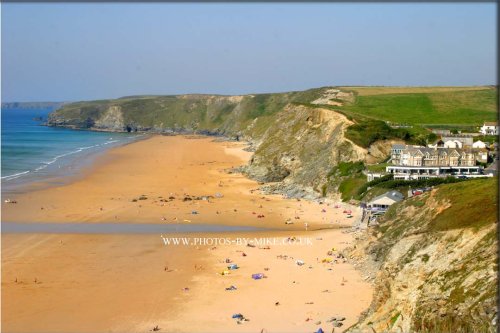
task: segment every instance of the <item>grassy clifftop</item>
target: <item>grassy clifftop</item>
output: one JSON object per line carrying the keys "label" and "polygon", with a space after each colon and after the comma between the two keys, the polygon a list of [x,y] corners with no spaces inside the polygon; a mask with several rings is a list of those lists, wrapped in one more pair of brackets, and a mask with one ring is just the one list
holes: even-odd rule
{"label": "grassy clifftop", "polygon": [[380,224],[356,251],[364,251],[372,257],[379,266],[379,272],[375,280],[376,289],[370,312],[352,331],[368,331],[372,328],[377,332],[495,332],[498,283],[497,247],[497,227],[498,221],[497,178],[441,185],[431,192],[413,198],[392,206]]}
{"label": "grassy clifftop", "polygon": [[485,86],[483,87],[402,87],[345,87],[345,91],[352,91],[356,96],[355,102],[345,105],[339,108],[350,114],[398,123],[404,123],[413,125],[420,124],[447,124],[470,125],[481,125],[483,121],[494,121],[498,119],[497,108],[498,91],[496,87]]}
{"label": "grassy clifftop", "polygon": [[[210,95],[144,96],[133,96],[110,100],[91,101],[66,104],[50,116],[48,124],[52,126],[63,126],[76,128],[121,131],[170,131],[183,132],[203,131],[229,135],[239,133],[253,137],[261,136],[279,113],[289,104],[306,106],[311,108],[322,107],[341,113],[354,122],[346,132],[347,137],[360,146],[367,147],[377,140],[398,139],[421,143],[428,139],[429,132],[422,128],[422,124],[436,124],[466,126],[472,127],[481,125],[483,121],[493,121],[497,119],[497,87],[485,86],[479,87],[352,87],[337,88],[326,87],[294,92],[232,96]],[[402,128],[391,128],[386,122],[412,125],[412,129]]]}
{"label": "grassy clifftop", "polygon": [[[480,124],[485,120],[493,120],[496,116],[496,88],[488,87],[451,88],[443,87],[412,88],[376,87],[324,87],[304,91],[236,96],[203,95],[149,96],[132,96],[116,99],[73,103],[67,104],[49,115],[48,125],[82,129],[112,131],[147,131],[159,133],[191,133],[224,135],[228,137],[239,137],[252,142],[256,152],[247,173],[255,178],[264,181],[276,181],[287,180],[313,189],[316,194],[335,194],[339,186],[349,194],[345,198],[355,195],[355,191],[365,180],[362,175],[356,175],[352,181],[341,183],[327,177],[332,168],[340,162],[355,162],[363,160],[370,164],[384,160],[391,142],[402,141],[417,144],[424,144],[435,139],[435,135],[418,124],[434,122]],[[393,128],[386,121],[413,123],[413,128]]]}

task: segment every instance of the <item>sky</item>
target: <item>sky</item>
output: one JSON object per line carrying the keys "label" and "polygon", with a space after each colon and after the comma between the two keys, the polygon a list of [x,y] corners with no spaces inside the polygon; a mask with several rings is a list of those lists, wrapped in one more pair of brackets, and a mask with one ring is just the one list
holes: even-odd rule
{"label": "sky", "polygon": [[496,3],[467,4],[463,3],[380,3],[370,4],[340,3],[290,3],[286,4],[242,3],[181,4],[167,3],[76,3],[15,4],[1,3],[1,101],[71,101],[112,98],[143,94],[172,94],[195,93],[234,94],[288,91],[335,85],[431,86],[443,85],[452,86],[497,84]]}

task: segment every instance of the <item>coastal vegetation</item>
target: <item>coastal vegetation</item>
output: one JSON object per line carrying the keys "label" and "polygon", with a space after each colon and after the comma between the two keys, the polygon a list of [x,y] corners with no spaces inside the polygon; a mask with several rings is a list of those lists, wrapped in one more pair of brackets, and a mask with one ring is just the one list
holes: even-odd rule
{"label": "coastal vegetation", "polygon": [[327,183],[324,188],[324,192],[325,196],[328,188],[337,188],[341,195],[342,200],[346,201],[355,196],[358,188],[366,183],[366,176],[362,172],[365,168],[364,162],[358,161],[356,162],[341,162],[334,166],[327,176]]}
{"label": "coastal vegetation", "polygon": [[[370,235],[364,237],[361,246],[381,272],[375,281],[375,297],[369,312],[352,331],[374,329],[378,331],[447,332],[495,332],[498,274],[496,237],[498,220],[497,177],[435,186],[434,190],[393,205]],[[402,314],[396,318],[394,313],[397,309]]]}
{"label": "coastal vegetation", "polygon": [[[345,87],[346,91],[352,92],[356,97],[353,102],[347,101],[340,106],[335,106],[336,110],[355,120],[356,124],[351,126],[345,135],[359,146],[366,147],[378,140],[389,139],[401,139],[413,144],[425,144],[434,140],[437,137],[426,129],[430,127],[448,128],[458,130],[470,130],[474,131],[485,121],[494,121],[498,118],[496,101],[499,93],[496,87],[453,87],[417,88],[377,87]],[[392,127],[388,124],[397,124]]]}
{"label": "coastal vegetation", "polygon": [[[428,127],[459,128],[466,126],[473,128],[481,125],[483,121],[495,120],[497,87],[476,87],[326,87],[294,92],[232,96],[210,95],[143,96],[131,96],[118,99],[71,103],[63,106],[49,117],[48,125],[85,129],[134,132],[139,131],[163,133],[193,133],[224,136],[249,141],[255,153],[251,163],[245,170],[250,177],[266,182],[283,182],[291,190],[291,184],[311,189],[318,195],[326,196],[340,193],[342,200],[359,199],[379,191],[368,184],[359,164],[345,164],[346,168],[353,168],[347,175],[345,170],[334,176],[331,168],[343,168],[342,163],[361,162],[368,171],[383,171],[386,157],[381,154],[375,156],[369,152],[370,148],[379,143],[394,141],[423,145],[435,141],[437,137]],[[402,183],[390,182],[376,188],[402,188]],[[303,195],[307,192],[301,191],[288,191],[288,195]]]}
{"label": "coastal vegetation", "polygon": [[[428,88],[424,90],[403,88],[385,87],[374,87],[352,88],[344,88],[355,93],[356,99],[354,103],[348,103],[338,108],[347,113],[364,116],[375,119],[412,125],[427,124],[461,124],[465,125],[480,124],[485,121],[495,121],[497,117],[497,109],[496,104],[498,93],[496,87],[474,87],[470,88],[462,87],[443,89],[437,89]],[[370,90],[375,91],[370,94]]]}
{"label": "coastal vegetation", "polygon": [[[239,120],[252,120],[262,117],[269,117],[281,111],[287,103],[298,104],[310,107],[314,105],[333,109],[344,114],[351,120],[355,121],[361,128],[374,130],[370,134],[377,133],[381,136],[391,136],[407,139],[414,131],[410,129],[416,125],[443,126],[464,125],[462,126],[480,125],[485,121],[495,121],[497,117],[497,87],[486,86],[482,87],[428,87],[424,88],[372,87],[346,87],[342,90],[352,94],[354,98],[330,98],[330,101],[337,102],[334,106],[330,104],[312,104],[332,87],[315,88],[305,91],[237,96],[206,95],[134,96],[110,100],[89,101],[64,104],[55,115],[51,124],[56,125],[57,115],[66,118],[68,125],[84,126],[87,118],[93,119],[103,113],[111,106],[121,106],[126,122],[136,123],[137,127],[148,128],[168,128],[176,125],[187,128],[195,121],[198,125],[198,129],[214,129],[221,125],[237,110]],[[393,132],[379,122],[370,123],[369,119],[408,125]],[[245,121],[240,124],[239,129],[243,128]]]}
{"label": "coastal vegetation", "polygon": [[394,129],[388,126],[386,122],[379,120],[367,119],[363,119],[350,126],[346,132],[346,137],[358,145],[366,148],[378,140],[399,139],[408,141],[416,135],[405,129]]}

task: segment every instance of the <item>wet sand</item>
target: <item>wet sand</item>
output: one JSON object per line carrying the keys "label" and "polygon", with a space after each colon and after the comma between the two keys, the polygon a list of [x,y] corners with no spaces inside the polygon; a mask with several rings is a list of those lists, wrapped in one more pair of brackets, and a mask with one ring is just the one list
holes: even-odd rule
{"label": "wet sand", "polygon": [[[2,220],[13,222],[143,223],[240,225],[272,228],[280,231],[188,234],[165,234],[164,237],[189,237],[190,241],[201,237],[230,239],[264,237],[281,239],[293,236],[308,239],[312,244],[270,245],[270,249],[234,244],[165,245],[160,234],[105,234],[2,234],[2,330],[8,332],[24,331],[29,332],[146,332],[158,325],[162,332],[261,332],[310,332],[320,327],[330,333],[333,326],[325,321],[335,315],[345,316],[344,325],[336,333],[353,324],[360,313],[370,305],[372,289],[348,263],[321,263],[331,248],[342,249],[351,241],[351,236],[338,227],[348,225],[357,218],[358,210],[353,210],[354,218],[348,219],[343,212],[345,205],[335,209],[333,204],[300,201],[260,194],[257,183],[238,174],[228,174],[227,170],[247,162],[252,154],[242,150],[244,144],[231,142],[215,142],[210,138],[156,136],[149,139],[111,150],[91,167],[83,178],[64,186],[32,191],[11,198],[18,204],[2,203]],[[219,274],[226,266],[226,257],[241,266],[224,276]],[[251,320],[239,323],[230,316],[239,312]],[[252,273],[265,273],[267,278],[259,280],[251,279]],[[225,291],[233,284],[238,290]],[[304,265],[296,265],[298,259],[304,261]],[[287,219],[295,223],[286,226]],[[308,232],[303,223],[308,222]]]}

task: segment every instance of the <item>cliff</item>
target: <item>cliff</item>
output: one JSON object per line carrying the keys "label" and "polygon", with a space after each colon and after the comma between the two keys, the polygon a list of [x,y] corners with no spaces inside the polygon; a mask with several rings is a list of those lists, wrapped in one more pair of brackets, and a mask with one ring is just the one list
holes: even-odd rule
{"label": "cliff", "polygon": [[[353,123],[344,116],[329,109],[300,106],[288,106],[281,112],[277,116],[261,138],[250,164],[246,169],[247,174],[253,178],[265,182],[281,182],[266,187],[270,192],[285,193],[290,196],[307,196],[312,197],[322,192],[322,187],[327,181],[327,176],[333,166],[341,162],[364,160],[368,152],[344,137],[345,129]],[[330,194],[337,194],[335,190]]]}
{"label": "cliff", "polygon": [[359,323],[348,331],[353,332],[496,332],[498,271],[497,258],[498,245],[497,238],[497,178],[476,180],[438,186],[432,191],[393,205],[380,222],[370,233],[360,233],[357,245],[351,249],[351,258],[358,260],[358,267],[375,281],[374,299],[369,310]]}
{"label": "cliff", "polygon": [[143,131],[152,131],[160,133],[210,133],[230,136],[245,135],[252,138],[257,137],[267,128],[266,122],[271,119],[287,105],[291,103],[304,103],[321,94],[322,88],[301,92],[236,96],[203,95],[147,96],[127,97],[119,99],[71,103],[51,114],[48,124],[52,126],[62,126],[83,129],[91,129],[128,132]]}
{"label": "cliff", "polygon": [[128,97],[114,100],[83,102],[68,104],[49,115],[48,125],[82,129],[126,132],[183,133],[192,133],[224,136],[249,141],[255,153],[250,164],[243,170],[248,176],[263,182],[281,182],[268,188],[269,192],[277,192],[299,197],[316,197],[321,195],[321,189],[332,166],[341,161],[352,161],[363,160],[367,155],[367,150],[359,147],[344,137],[345,130],[354,123],[345,116],[330,109],[321,106],[334,98],[338,104],[343,100],[350,101],[354,96],[331,88],[319,88],[306,91],[298,92],[236,96],[196,95]]}

